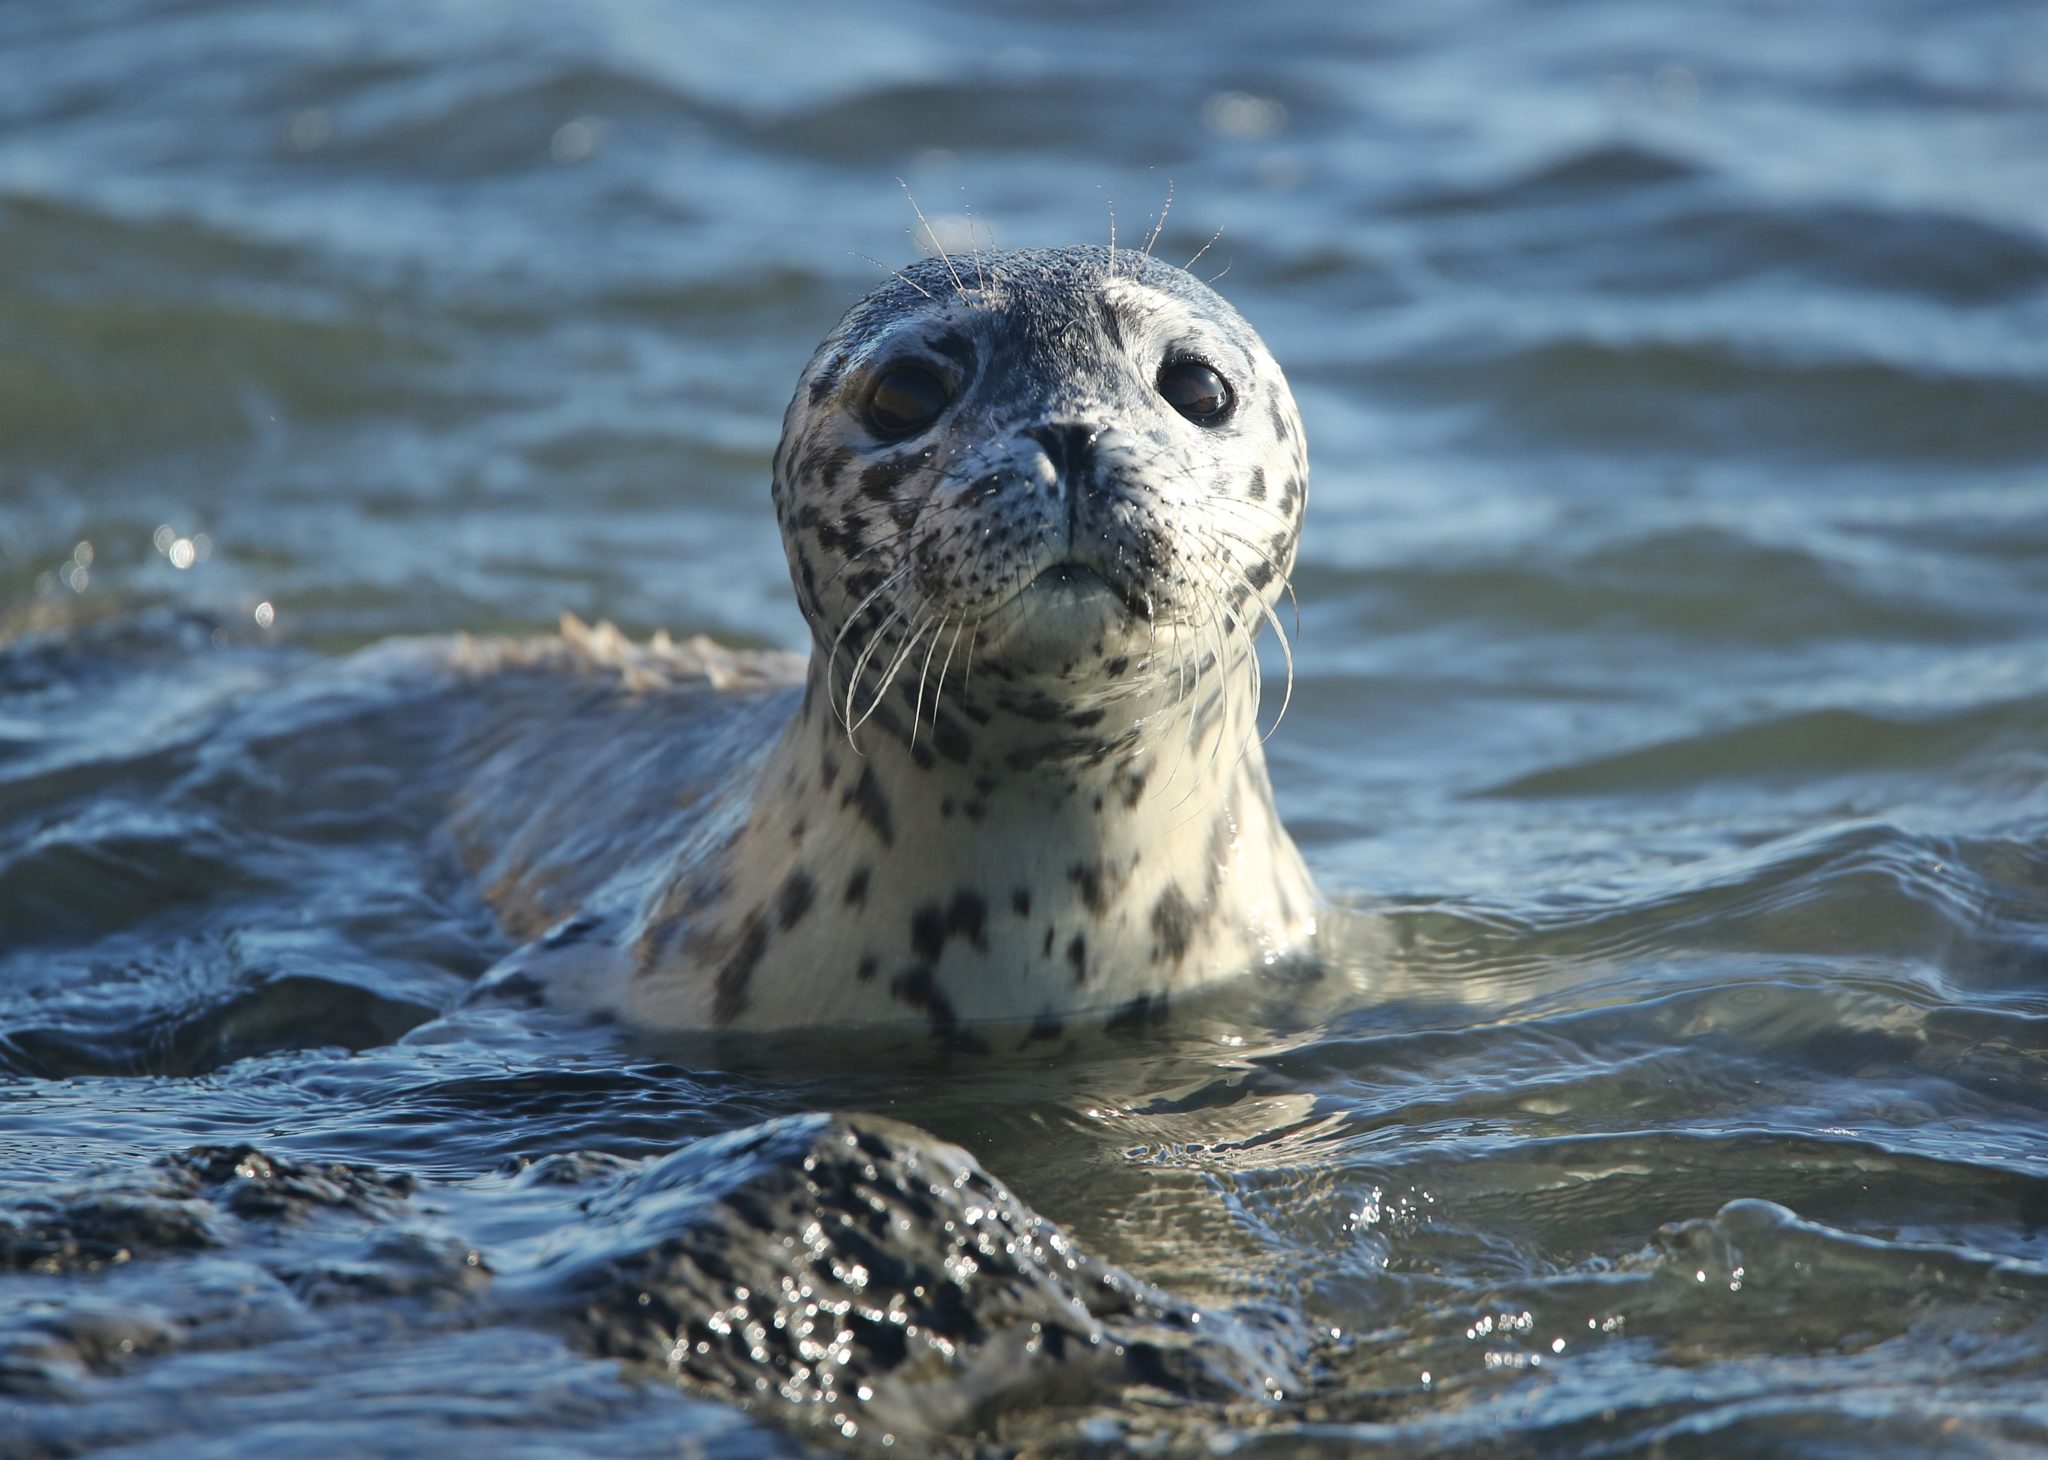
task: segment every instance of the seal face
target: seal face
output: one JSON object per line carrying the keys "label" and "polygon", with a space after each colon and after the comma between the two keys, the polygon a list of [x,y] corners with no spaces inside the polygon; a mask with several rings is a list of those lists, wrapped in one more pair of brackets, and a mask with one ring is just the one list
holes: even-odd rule
{"label": "seal face", "polygon": [[1304,436],[1283,376],[1252,329],[1219,297],[1189,275],[1141,255],[1070,249],[924,262],[858,304],[814,355],[788,412],[776,462],[775,501],[802,608],[826,649],[871,650],[885,634],[912,645],[972,629],[979,666],[1063,696],[1125,678],[1103,667],[1128,655],[1155,656],[1188,631],[1226,619],[1254,595],[1273,595],[1294,554],[1306,476]]}
{"label": "seal face", "polygon": [[914,1018],[949,1036],[973,1021],[1012,1020],[1043,1036],[1090,1010],[1124,1022],[1156,1016],[1173,992],[1235,975],[1300,948],[1314,932],[1315,896],[1298,854],[1275,816],[1256,726],[1260,677],[1253,645],[1293,567],[1306,488],[1305,438],[1285,378],[1249,324],[1200,281],[1142,254],[1076,248],[925,259],[857,303],[813,354],[789,406],[774,463],[774,503],[812,648],[802,703],[761,766],[742,823],[713,851],[678,859],[626,919],[622,982],[603,1002],[647,1026],[769,1028]]}

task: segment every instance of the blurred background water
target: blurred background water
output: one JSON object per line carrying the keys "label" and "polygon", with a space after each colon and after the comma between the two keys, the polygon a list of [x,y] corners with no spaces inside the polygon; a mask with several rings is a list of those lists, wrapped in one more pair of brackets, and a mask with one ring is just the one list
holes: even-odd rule
{"label": "blurred background water", "polygon": [[[1092,1249],[1201,1303],[1274,1306],[1331,1336],[1298,1389],[1226,1417],[1165,1392],[1015,1442],[1296,1454],[2021,1454],[2048,1447],[2048,11],[2026,0],[1567,0],[1409,5],[697,5],[17,0],[0,8],[0,1180],[17,1228],[48,1192],[200,1142],[233,1142],[415,1178],[434,1220],[462,1230],[508,1158],[584,1149],[640,1161],[750,1122],[810,1109],[883,1109],[957,1142]],[[1292,710],[1269,746],[1281,803],[1326,891],[1388,937],[1331,955],[1361,992],[1305,1010],[1270,990],[1117,1049],[1065,1062],[767,1065],[647,1051],[587,1029],[403,1044],[505,946],[431,836],[439,810],[406,771],[424,737],[506,708],[364,681],[330,656],[400,634],[546,630],[560,611],[786,648],[802,641],[766,499],[767,464],[794,375],[823,329],[918,242],[901,178],[947,243],[1048,244],[1142,238],[1172,197],[1157,251],[1216,279],[1290,370],[1314,457]],[[402,1285],[389,1244],[314,1230],[81,1276],[20,1267],[0,1325],[0,1453],[778,1453],[811,1442],[516,1323],[425,1319],[454,1278]]]}

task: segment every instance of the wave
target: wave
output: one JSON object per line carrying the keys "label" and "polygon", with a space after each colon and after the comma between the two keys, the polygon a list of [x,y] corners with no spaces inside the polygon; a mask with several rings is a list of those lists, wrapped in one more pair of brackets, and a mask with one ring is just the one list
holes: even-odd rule
{"label": "wave", "polygon": [[1808,461],[1866,460],[1954,468],[2028,465],[2048,456],[2048,374],[2014,370],[1997,360],[1980,369],[1842,353],[1811,341],[1786,348],[1706,334],[1661,337],[1646,327],[1613,335],[1547,330],[1528,340],[1503,339],[1499,333],[1456,334],[1393,361],[1352,367],[1342,373],[1394,397],[1424,394],[1478,408],[1468,444],[1527,453],[1534,445],[1617,451],[1650,451],[1685,459],[1734,457]]}

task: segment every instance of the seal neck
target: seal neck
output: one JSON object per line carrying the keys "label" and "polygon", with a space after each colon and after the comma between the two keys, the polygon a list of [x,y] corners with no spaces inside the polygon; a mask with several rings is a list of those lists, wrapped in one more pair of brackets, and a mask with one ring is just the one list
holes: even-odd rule
{"label": "seal neck", "polygon": [[705,910],[682,950],[711,977],[709,1023],[742,1028],[921,1020],[942,1036],[987,1038],[967,1026],[1013,1020],[1027,1037],[1046,1037],[1079,1016],[1131,1021],[1160,1015],[1173,995],[1242,973],[1299,949],[1315,930],[1315,895],[1299,855],[1276,817],[1255,718],[1249,663],[1152,681],[1148,690],[1120,682],[1080,703],[1015,680],[949,683],[935,705],[896,690],[854,703],[872,707],[851,734],[828,693],[823,655],[813,654],[803,706],[774,747],[746,823],[695,900]]}

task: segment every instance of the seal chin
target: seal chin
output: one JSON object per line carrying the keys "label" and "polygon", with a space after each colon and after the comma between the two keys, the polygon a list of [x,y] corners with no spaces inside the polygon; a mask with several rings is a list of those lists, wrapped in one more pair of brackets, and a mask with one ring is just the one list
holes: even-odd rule
{"label": "seal chin", "polygon": [[1128,639],[1146,628],[1141,609],[1136,611],[1123,594],[1092,568],[1073,561],[1048,566],[983,621],[983,644],[1016,667],[1058,670],[1123,651]]}

